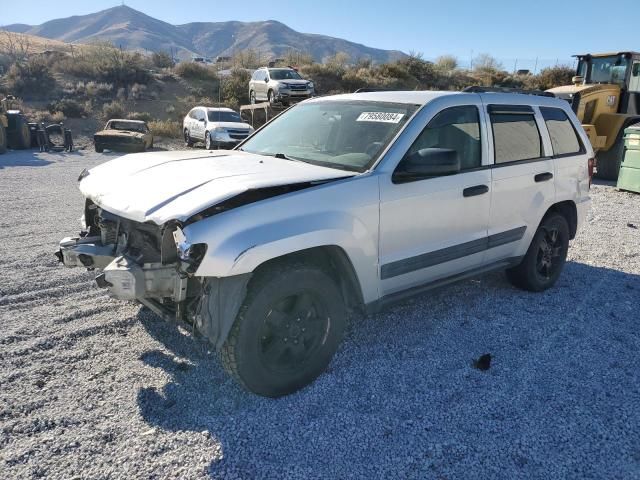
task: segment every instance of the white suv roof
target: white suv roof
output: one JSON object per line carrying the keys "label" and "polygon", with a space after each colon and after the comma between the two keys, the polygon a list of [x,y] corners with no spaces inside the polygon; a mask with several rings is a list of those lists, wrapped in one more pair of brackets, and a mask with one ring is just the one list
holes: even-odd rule
{"label": "white suv roof", "polygon": [[439,97],[445,96],[462,95],[479,95],[491,102],[516,104],[525,105],[542,105],[557,106],[559,102],[559,98],[536,95],[531,95],[524,93],[470,92],[440,91],[380,91],[376,92],[367,92],[344,94],[315,98],[305,102],[321,101],[326,99],[339,100],[359,100],[424,105]]}

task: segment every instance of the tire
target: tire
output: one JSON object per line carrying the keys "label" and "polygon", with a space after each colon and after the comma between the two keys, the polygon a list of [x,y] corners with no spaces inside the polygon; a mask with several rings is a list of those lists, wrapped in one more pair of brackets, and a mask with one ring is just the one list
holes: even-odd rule
{"label": "tire", "polygon": [[3,125],[0,122],[0,154],[2,154],[6,152],[7,148],[7,138],[6,131]]}
{"label": "tire", "polygon": [[515,286],[528,291],[539,292],[546,290],[554,285],[559,277],[566,261],[569,242],[569,227],[565,217],[557,213],[551,213],[543,219],[534,236],[527,252],[521,263],[517,266],[506,270],[508,280]]}
{"label": "tire", "polygon": [[317,267],[299,263],[290,263],[268,268],[258,272],[250,282],[247,295],[229,335],[220,352],[222,364],[227,372],[246,389],[259,395],[270,397],[279,397],[296,391],[312,382],[326,369],[343,336],[347,314],[342,295],[334,280],[325,272]]}
{"label": "tire", "polygon": [[184,131],[184,135],[185,145],[188,147],[192,147],[194,143],[191,137],[188,129],[185,129]]}
{"label": "tire", "polygon": [[251,90],[249,95],[250,99],[250,104],[256,104],[256,98],[255,91]]}
{"label": "tire", "polygon": [[276,103],[275,99],[275,95],[272,89],[268,91],[267,99],[269,103],[270,104],[272,105]]}
{"label": "tire", "polygon": [[606,180],[617,180],[624,153],[624,136],[619,134],[619,137],[611,148],[607,152],[598,152],[597,159],[595,177]]}
{"label": "tire", "polygon": [[210,150],[211,148],[211,139],[210,132],[206,131],[205,134],[205,148],[206,150]]}
{"label": "tire", "polygon": [[14,149],[26,149],[31,147],[31,137],[27,120],[23,115],[19,114],[17,115],[12,115],[13,119],[13,127],[10,134],[8,137],[10,147]]}
{"label": "tire", "polygon": [[95,151],[98,153],[102,153],[104,152],[104,148],[100,146],[96,145],[95,146]]}

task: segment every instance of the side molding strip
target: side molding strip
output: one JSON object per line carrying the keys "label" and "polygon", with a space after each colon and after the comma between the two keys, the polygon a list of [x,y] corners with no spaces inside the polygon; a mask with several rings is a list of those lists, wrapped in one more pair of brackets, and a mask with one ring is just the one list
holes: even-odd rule
{"label": "side molding strip", "polygon": [[522,226],[511,230],[491,235],[487,237],[457,245],[426,253],[382,265],[381,270],[381,279],[383,280],[440,264],[461,258],[522,239],[526,230],[526,226]]}

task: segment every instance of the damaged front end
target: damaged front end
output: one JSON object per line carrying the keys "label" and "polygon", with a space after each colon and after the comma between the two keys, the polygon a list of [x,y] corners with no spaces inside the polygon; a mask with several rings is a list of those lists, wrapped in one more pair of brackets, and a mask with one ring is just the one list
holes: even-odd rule
{"label": "damaged front end", "polygon": [[110,295],[121,300],[137,300],[162,316],[186,320],[198,311],[203,289],[201,282],[194,274],[206,251],[206,244],[189,245],[177,221],[160,226],[150,223],[140,223],[113,214],[86,200],[84,219],[85,227],[78,237],[66,237],[60,243],[60,248],[56,255],[66,267],[84,267],[90,270],[99,270],[96,280],[99,287],[108,289]]}

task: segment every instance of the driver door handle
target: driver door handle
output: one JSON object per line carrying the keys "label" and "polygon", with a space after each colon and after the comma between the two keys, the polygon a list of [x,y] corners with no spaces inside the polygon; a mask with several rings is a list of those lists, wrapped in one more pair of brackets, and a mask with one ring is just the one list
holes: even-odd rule
{"label": "driver door handle", "polygon": [[463,195],[464,197],[468,197],[480,195],[487,193],[489,191],[489,187],[486,185],[478,185],[470,187],[464,189],[463,191]]}

